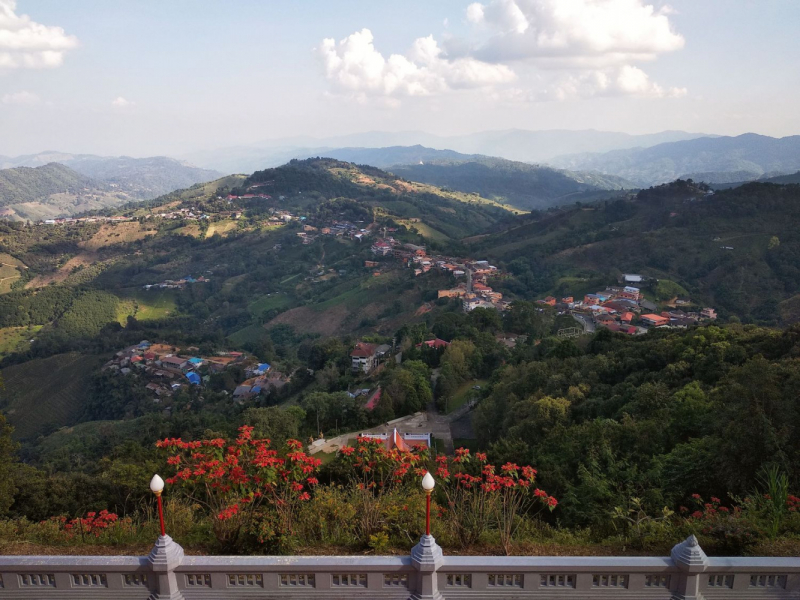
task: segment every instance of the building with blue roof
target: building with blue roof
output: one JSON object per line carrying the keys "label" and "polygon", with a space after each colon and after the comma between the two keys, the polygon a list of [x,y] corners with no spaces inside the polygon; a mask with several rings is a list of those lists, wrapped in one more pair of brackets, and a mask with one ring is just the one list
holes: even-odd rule
{"label": "building with blue roof", "polygon": [[201,381],[201,379],[200,375],[194,372],[190,372],[186,374],[186,377],[191,384],[200,385]]}

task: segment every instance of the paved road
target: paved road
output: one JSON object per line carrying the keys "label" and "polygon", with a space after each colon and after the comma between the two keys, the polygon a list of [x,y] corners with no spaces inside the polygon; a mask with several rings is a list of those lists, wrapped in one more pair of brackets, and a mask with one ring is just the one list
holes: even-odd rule
{"label": "paved road", "polygon": [[572,317],[579,323],[582,325],[585,333],[595,333],[595,325],[590,317],[578,314],[572,313]]}

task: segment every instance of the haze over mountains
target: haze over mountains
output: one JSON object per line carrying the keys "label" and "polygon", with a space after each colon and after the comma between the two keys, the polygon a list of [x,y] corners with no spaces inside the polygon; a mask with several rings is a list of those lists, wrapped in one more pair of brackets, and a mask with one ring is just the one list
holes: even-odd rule
{"label": "haze over mountains", "polygon": [[53,151],[46,151],[37,154],[9,157],[0,156],[0,169],[19,167],[37,167],[52,163],[59,163],[83,175],[114,186],[136,198],[143,199],[154,198],[174,190],[218,178],[224,174],[217,171],[199,168],[186,162],[163,156],[142,158],[135,158],[124,156],[100,156],[88,154],[76,154]]}
{"label": "haze over mountains", "polygon": [[203,167],[229,172],[251,172],[260,168],[280,165],[293,158],[304,158],[323,155],[328,156],[335,150],[358,148],[378,148],[419,145],[439,150],[450,150],[461,153],[494,156],[522,162],[541,163],[561,155],[651,146],[662,143],[704,137],[708,134],[671,131],[642,135],[590,130],[571,131],[567,130],[533,131],[513,129],[498,131],[485,131],[456,136],[440,136],[419,131],[393,132],[376,131],[325,138],[313,138],[306,136],[268,140],[261,143],[189,153],[184,158]]}
{"label": "haze over mountains", "polygon": [[0,216],[13,219],[44,219],[77,214],[85,211],[118,206],[131,201],[151,199],[177,189],[219,178],[222,173],[196,167],[168,157],[133,158],[129,157],[108,157],[52,152],[43,152],[38,154],[15,157],[0,157]]}
{"label": "haze over mountains", "polygon": [[616,150],[601,154],[582,154],[560,157],[550,161],[555,165],[565,169],[592,170],[625,178],[641,186],[649,186],[687,177],[712,183],[725,183],[757,179],[782,174],[795,173],[800,167],[800,135],[777,138],[749,133],[734,137],[704,138],[664,143],[652,147]]}

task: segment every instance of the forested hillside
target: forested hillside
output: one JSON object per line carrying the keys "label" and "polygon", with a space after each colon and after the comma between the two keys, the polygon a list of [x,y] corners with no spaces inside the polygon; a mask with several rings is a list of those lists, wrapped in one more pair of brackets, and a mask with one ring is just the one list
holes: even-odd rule
{"label": "forested hillside", "polygon": [[548,167],[485,157],[462,161],[449,161],[441,159],[423,164],[398,165],[390,168],[391,172],[408,179],[479,195],[525,209],[540,209],[563,204],[571,204],[579,200],[588,201],[609,196],[608,191],[634,188],[634,184],[619,177],[586,172],[574,172],[559,170]]}
{"label": "forested hillside", "polygon": [[[472,250],[507,262],[516,279],[504,288],[510,292],[560,296],[592,293],[600,281],[616,281],[621,273],[640,273],[655,280],[678,282],[698,304],[718,306],[725,315],[768,324],[791,323],[798,321],[796,294],[800,293],[796,273],[798,238],[794,224],[799,216],[800,186],[754,183],[714,193],[703,185],[680,181],[639,192],[635,197],[589,205],[569,207],[519,218],[515,226],[473,241]],[[654,287],[646,292],[658,295]]]}
{"label": "forested hillside", "polygon": [[0,170],[0,206],[6,206],[19,203],[40,202],[48,202],[51,195],[62,193],[74,195],[80,195],[91,191],[96,192],[107,192],[110,188],[102,183],[80,174],[65,166],[55,163],[51,163],[40,167],[34,168],[23,167]]}

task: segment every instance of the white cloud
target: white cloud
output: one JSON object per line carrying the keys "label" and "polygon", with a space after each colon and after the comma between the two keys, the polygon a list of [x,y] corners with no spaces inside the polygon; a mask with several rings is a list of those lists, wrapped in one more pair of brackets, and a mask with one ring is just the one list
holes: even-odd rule
{"label": "white cloud", "polygon": [[78,46],[78,40],[75,36],[67,35],[62,27],[42,25],[33,21],[29,16],[16,14],[16,0],[0,0],[0,69],[33,68],[51,68],[61,66],[65,52]]}
{"label": "white cloud", "polygon": [[119,96],[111,102],[112,106],[119,108],[124,108],[129,107],[135,105],[135,102],[128,100],[121,96]]}
{"label": "white cloud", "polygon": [[25,91],[21,91],[19,92],[4,94],[0,100],[1,103],[7,105],[36,105],[41,103],[41,100],[39,96],[33,93]]}
{"label": "white cloud", "polygon": [[474,23],[482,23],[494,31],[494,35],[476,51],[476,56],[488,61],[535,60],[541,63],[552,59],[556,66],[593,67],[627,64],[633,61],[651,60],[660,54],[677,50],[684,46],[684,38],[673,30],[669,17],[671,10],[667,7],[658,10],[642,0],[492,0],[486,5],[475,3],[467,7],[467,19]]}
{"label": "white cloud", "polygon": [[687,92],[686,88],[679,88],[675,87],[666,89],[654,82],[650,81],[649,76],[642,70],[637,67],[629,65],[625,65],[621,67],[602,70],[586,71],[575,74],[569,74],[558,79],[537,94],[537,100],[567,100],[599,97],[630,96],[642,98],[676,98],[685,96]]}
{"label": "white cloud", "polygon": [[362,99],[371,96],[399,97],[408,96],[425,96],[457,89],[477,88],[510,82],[516,78],[514,72],[505,65],[488,63],[469,57],[463,57],[449,60],[432,36],[416,39],[407,55],[393,54],[386,58],[375,48],[373,36],[370,30],[365,28],[337,42],[330,38],[324,39],[318,51],[324,65],[326,76],[337,92],[350,94]]}

